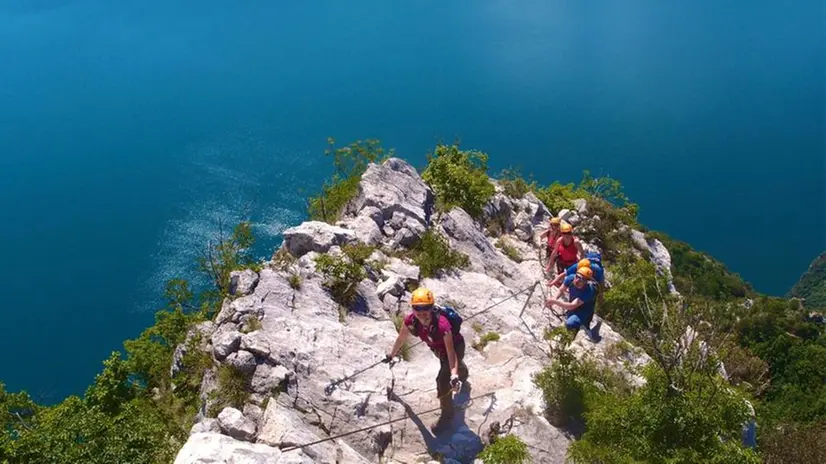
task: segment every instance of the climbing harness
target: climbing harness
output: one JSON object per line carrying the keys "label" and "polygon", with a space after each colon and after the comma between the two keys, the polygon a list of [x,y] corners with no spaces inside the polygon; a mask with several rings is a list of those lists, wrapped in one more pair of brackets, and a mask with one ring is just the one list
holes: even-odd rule
{"label": "climbing harness", "polygon": [[[339,385],[350,380],[359,375],[383,363],[385,359],[382,359],[354,373],[339,379],[332,380],[324,389],[326,395],[331,395]],[[511,299],[512,299],[529,290],[533,290],[539,282],[538,280],[530,285],[507,297],[479,311],[464,319],[466,321],[478,316]],[[411,349],[425,342],[420,341],[410,346]]]}

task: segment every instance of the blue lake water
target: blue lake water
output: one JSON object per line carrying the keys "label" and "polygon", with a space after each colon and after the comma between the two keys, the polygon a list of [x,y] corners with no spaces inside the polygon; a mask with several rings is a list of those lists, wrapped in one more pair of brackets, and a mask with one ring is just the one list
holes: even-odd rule
{"label": "blue lake water", "polygon": [[303,219],[306,198],[331,170],[323,151],[328,135],[343,141],[376,137],[419,166],[436,141],[455,141],[490,152],[492,172],[514,164],[543,181],[578,181],[582,169],[619,178],[640,206],[642,221],[714,255],[766,293],[784,294],[816,254],[826,249],[826,83],[826,42],[821,1],[686,2],[434,1],[401,2],[177,1],[108,2],[100,0],[5,0],[0,6],[0,280],[7,290],[1,310],[0,378],[11,390],[25,388],[46,402],[84,391],[108,354],[151,323],[165,279],[191,275],[198,247],[214,232],[218,218],[235,218],[250,201],[262,256],[270,254],[282,229]]}

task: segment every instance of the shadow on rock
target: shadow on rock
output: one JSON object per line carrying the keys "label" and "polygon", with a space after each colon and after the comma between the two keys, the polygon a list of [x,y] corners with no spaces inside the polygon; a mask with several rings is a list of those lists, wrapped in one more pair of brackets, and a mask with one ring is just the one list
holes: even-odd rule
{"label": "shadow on rock", "polygon": [[407,414],[419,431],[431,455],[439,455],[446,459],[451,459],[463,463],[472,463],[478,453],[482,451],[484,445],[479,435],[470,429],[465,421],[465,411],[470,406],[471,398],[470,393],[471,389],[470,384],[466,382],[461,391],[454,396],[453,401],[455,412],[449,430],[435,437],[428,427],[406,402],[394,393],[391,393],[391,400],[400,404],[404,407]]}

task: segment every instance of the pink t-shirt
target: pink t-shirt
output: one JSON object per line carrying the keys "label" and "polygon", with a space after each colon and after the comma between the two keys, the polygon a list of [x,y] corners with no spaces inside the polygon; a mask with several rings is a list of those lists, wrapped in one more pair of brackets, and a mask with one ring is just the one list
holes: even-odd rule
{"label": "pink t-shirt", "polygon": [[[420,322],[418,324],[414,324],[415,314],[411,312],[404,318],[404,323],[415,337],[416,335],[429,346],[433,350],[441,354],[447,354],[444,339],[445,334],[452,333],[452,328],[450,322],[446,316],[440,314],[438,318],[438,325],[433,332],[431,328],[424,327]],[[463,340],[461,334],[454,336],[454,345],[460,341]],[[419,327],[418,333],[414,332],[414,327]]]}

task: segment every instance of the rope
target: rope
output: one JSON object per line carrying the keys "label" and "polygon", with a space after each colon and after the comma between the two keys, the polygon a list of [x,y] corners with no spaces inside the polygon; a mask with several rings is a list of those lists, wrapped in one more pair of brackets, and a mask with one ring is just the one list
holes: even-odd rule
{"label": "rope", "polygon": [[[359,428],[359,429],[335,435],[322,439],[299,445],[292,445],[280,450],[283,452],[287,452],[334,440],[351,435],[367,431],[376,428],[409,419],[407,413],[405,416],[389,420],[375,425]],[[488,396],[489,396],[493,393],[487,393],[470,398],[464,405],[458,407],[457,409],[462,410],[467,409],[474,400]],[[441,410],[441,406],[417,413],[412,414],[416,416],[420,416]],[[450,390],[448,394],[453,393]]]}
{"label": "rope", "polygon": [[[331,395],[338,385],[350,380],[364,372],[373,368],[384,362],[384,358],[348,376],[339,379],[333,380],[330,384],[326,386],[324,390],[327,395]],[[473,314],[465,319],[463,320],[469,320],[482,314],[511,299],[516,297],[535,286],[539,282],[537,281],[513,294]],[[410,346],[410,349],[425,343],[421,340]]]}

